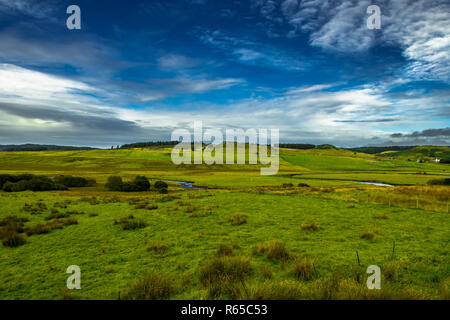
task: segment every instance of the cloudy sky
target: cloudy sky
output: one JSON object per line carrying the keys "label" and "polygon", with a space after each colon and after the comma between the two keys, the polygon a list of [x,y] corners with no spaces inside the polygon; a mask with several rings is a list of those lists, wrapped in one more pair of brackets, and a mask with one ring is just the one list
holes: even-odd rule
{"label": "cloudy sky", "polygon": [[[203,121],[204,127],[224,128],[280,128],[280,142],[329,143],[339,146],[436,144],[450,146],[450,2],[446,0],[284,0],[218,1],[208,0],[114,1],[0,0],[0,144],[36,143],[103,147],[139,141],[168,140],[173,130],[190,127],[194,121]],[[81,30],[67,30],[67,7],[73,3],[81,7]],[[374,4],[381,8],[381,30],[367,29],[367,7]]]}

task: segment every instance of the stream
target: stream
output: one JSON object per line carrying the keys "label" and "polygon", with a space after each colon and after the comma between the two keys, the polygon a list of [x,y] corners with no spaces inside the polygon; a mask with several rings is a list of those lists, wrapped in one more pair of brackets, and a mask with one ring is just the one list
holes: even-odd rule
{"label": "stream", "polygon": [[193,186],[194,182],[179,181],[173,180],[166,180],[164,181],[172,182],[180,184],[180,186],[178,187],[184,188],[196,190],[203,190],[203,188]]}

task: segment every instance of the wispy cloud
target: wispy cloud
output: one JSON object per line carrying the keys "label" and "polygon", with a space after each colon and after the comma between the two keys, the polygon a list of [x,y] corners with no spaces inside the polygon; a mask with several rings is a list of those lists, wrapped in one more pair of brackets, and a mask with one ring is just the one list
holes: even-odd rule
{"label": "wispy cloud", "polygon": [[308,0],[286,0],[281,2],[258,0],[254,3],[261,8],[261,14],[271,21],[276,18],[282,19],[292,27],[287,36],[294,37],[303,34],[309,34],[311,45],[327,50],[348,53],[363,52],[379,44],[390,46],[399,46],[403,51],[403,55],[410,63],[405,71],[409,77],[420,79],[433,79],[450,81],[450,30],[447,25],[450,20],[450,3],[445,0],[428,1],[424,0],[398,0],[394,1],[380,0],[376,4],[380,6],[382,15],[382,30],[369,30],[366,26],[366,8],[373,3],[368,0],[342,0],[330,1]]}
{"label": "wispy cloud", "polygon": [[198,30],[196,32],[199,36],[200,40],[204,43],[219,49],[237,62],[248,65],[256,65],[274,69],[278,69],[292,71],[299,71],[304,70],[310,67],[312,63],[312,59],[302,59],[301,54],[297,53],[296,56],[291,55],[281,50],[276,49],[259,42],[249,39],[235,37],[218,30],[214,31],[204,30]]}

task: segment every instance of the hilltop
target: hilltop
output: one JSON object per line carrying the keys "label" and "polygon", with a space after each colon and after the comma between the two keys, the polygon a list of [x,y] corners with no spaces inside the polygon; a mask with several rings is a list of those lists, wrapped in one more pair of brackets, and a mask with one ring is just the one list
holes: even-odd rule
{"label": "hilltop", "polygon": [[30,144],[23,144],[21,145],[0,145],[0,151],[4,152],[25,151],[61,151],[82,150],[93,150],[96,148],[86,147],[63,146],[53,145]]}

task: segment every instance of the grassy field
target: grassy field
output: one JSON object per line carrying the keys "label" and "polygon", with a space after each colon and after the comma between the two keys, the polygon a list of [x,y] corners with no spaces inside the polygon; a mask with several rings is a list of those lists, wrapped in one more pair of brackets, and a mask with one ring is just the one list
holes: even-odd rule
{"label": "grassy field", "polygon": [[[0,193],[0,220],[9,216],[24,217],[24,227],[35,227],[53,222],[58,215],[73,222],[47,232],[28,235],[24,244],[14,248],[0,246],[0,299],[271,299],[450,299],[450,274],[449,253],[450,217],[448,211],[450,186],[427,186],[428,180],[449,177],[450,166],[445,164],[421,163],[337,149],[280,150],[280,172],[273,176],[260,176],[260,165],[189,165],[175,166],[170,159],[171,148],[156,148],[148,149],[33,152],[0,152],[0,173],[30,173],[51,176],[65,174],[97,179],[96,186],[62,191]],[[171,182],[167,196],[154,191],[135,193],[109,192],[103,186],[110,175],[120,175],[126,180],[142,175],[155,179],[190,181],[204,188],[200,190],[184,189]],[[69,265],[80,265],[82,290],[66,290],[66,270]],[[382,273],[381,290],[368,290],[365,283],[367,278],[366,269],[368,265],[379,265]],[[378,187],[359,183],[368,181],[391,184],[391,187]],[[296,187],[300,182],[310,187]]]}

